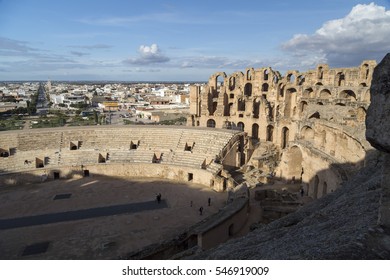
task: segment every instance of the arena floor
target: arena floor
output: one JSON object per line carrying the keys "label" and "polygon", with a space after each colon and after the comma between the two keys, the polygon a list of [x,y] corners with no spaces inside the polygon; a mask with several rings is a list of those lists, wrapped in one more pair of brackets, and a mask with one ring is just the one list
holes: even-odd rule
{"label": "arena floor", "polygon": [[[217,193],[203,186],[195,184],[187,184],[158,179],[141,179],[98,176],[79,179],[57,180],[36,184],[14,187],[6,187],[0,188],[0,258],[5,259],[116,259],[130,252],[138,250],[145,246],[171,238],[187,228],[216,212],[225,205],[227,193]],[[30,217],[22,221],[36,220],[40,221],[39,217],[47,217],[49,213],[51,218],[40,224],[31,222],[30,227],[24,224],[17,226],[1,226],[22,217]],[[156,193],[161,193],[162,197],[161,205],[157,205]],[[80,213],[91,212],[96,216],[80,216]],[[107,209],[119,209],[123,209],[118,212],[103,212]],[[200,205],[204,208],[203,215],[198,214]],[[211,200],[211,206],[207,206],[209,196]],[[56,213],[61,215],[50,215]]]}

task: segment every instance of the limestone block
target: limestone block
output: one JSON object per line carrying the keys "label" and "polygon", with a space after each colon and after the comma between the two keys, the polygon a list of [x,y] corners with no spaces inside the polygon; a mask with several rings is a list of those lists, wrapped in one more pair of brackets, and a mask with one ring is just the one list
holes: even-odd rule
{"label": "limestone block", "polygon": [[371,103],[367,111],[366,124],[366,138],[375,148],[386,152],[390,152],[390,86],[390,52],[383,59],[374,70],[372,82],[370,92],[371,90]]}

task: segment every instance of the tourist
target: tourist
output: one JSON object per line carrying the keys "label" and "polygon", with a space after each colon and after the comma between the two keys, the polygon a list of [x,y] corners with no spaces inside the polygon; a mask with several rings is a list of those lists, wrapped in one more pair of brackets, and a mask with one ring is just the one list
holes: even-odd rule
{"label": "tourist", "polygon": [[208,201],[208,206],[211,206],[211,198],[209,196]]}
{"label": "tourist", "polygon": [[203,213],[203,208],[202,205],[199,209],[199,212],[201,216]]}
{"label": "tourist", "polygon": [[304,190],[303,185],[300,190],[301,197],[305,196],[304,195]]}

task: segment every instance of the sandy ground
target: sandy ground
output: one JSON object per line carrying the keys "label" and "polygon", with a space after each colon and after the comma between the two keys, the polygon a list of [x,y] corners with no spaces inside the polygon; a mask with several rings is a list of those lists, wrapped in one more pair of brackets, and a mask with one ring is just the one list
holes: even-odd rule
{"label": "sandy ground", "polygon": [[[60,180],[22,186],[0,188],[0,219],[5,219],[38,215],[48,213],[55,213],[106,206],[149,201],[155,199],[156,193],[162,193],[162,199],[167,201],[168,207],[163,209],[88,219],[75,221],[63,222],[4,230],[0,230],[0,259],[115,259],[127,253],[170,238],[222,208],[226,201],[226,193],[217,193],[203,186],[195,184],[187,184],[158,179],[115,178],[102,176],[95,176],[80,179]],[[49,242],[48,250],[44,253],[26,256],[22,256],[25,247],[39,242]],[[52,200],[56,194],[71,194],[70,199]],[[201,205],[205,209],[201,217],[198,210]],[[210,196],[212,202],[211,206],[207,206],[207,201]],[[193,207],[189,206],[192,199]]]}

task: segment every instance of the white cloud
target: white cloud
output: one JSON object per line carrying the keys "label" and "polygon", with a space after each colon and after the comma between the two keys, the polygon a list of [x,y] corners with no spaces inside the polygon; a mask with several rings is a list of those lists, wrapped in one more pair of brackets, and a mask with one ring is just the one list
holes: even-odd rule
{"label": "white cloud", "polygon": [[141,65],[146,65],[160,63],[169,62],[170,58],[164,55],[160,50],[157,44],[152,44],[151,46],[141,45],[139,48],[139,57],[135,58],[130,58],[124,61],[124,62],[128,64]]}
{"label": "white cloud", "polygon": [[368,4],[360,4],[353,7],[350,13],[343,18],[333,20],[326,22],[313,34],[297,34],[291,39],[282,45],[282,49],[290,52],[296,57],[300,57],[302,61],[308,62],[312,56],[321,61],[326,62],[334,66],[348,66],[360,64],[363,59],[372,59],[381,60],[385,54],[389,51],[390,41],[390,11],[386,11],[385,7],[379,6],[374,3]]}

